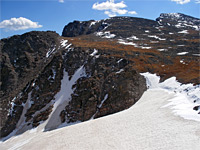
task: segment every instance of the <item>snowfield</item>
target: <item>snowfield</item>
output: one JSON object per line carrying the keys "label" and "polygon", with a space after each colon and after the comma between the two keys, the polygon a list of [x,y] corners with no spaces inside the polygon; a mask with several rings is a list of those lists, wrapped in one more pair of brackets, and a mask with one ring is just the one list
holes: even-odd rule
{"label": "snowfield", "polygon": [[38,149],[42,150],[46,149],[47,150],[67,149],[74,150],[88,150],[92,149],[103,150],[146,150],[198,150],[200,146],[200,124],[199,126],[200,116],[197,111],[193,110],[193,106],[194,106],[200,103],[200,86],[194,86],[191,84],[182,84],[176,81],[175,76],[159,84],[159,77],[153,74],[147,73],[143,73],[147,81],[148,90],[146,91],[138,102],[130,108],[115,114],[81,123],[46,132],[42,132],[40,127],[30,130],[18,136],[13,137],[5,141],[0,143],[0,150],[14,150],[18,149],[27,150],[27,149],[32,150]]}

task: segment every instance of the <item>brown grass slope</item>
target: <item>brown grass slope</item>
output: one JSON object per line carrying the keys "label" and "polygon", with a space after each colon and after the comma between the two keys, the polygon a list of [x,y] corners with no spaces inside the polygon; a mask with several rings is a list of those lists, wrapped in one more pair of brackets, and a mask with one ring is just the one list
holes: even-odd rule
{"label": "brown grass slope", "polygon": [[[80,36],[72,38],[62,37],[65,39],[69,40],[69,42],[73,44],[74,47],[80,47],[84,49],[89,49],[94,48],[105,52],[111,54],[106,56],[107,57],[111,57],[113,56],[126,59],[130,61],[133,68],[138,71],[141,72],[148,72],[155,73],[160,76],[162,81],[173,76],[174,76],[182,83],[189,83],[200,84],[200,60],[199,56],[191,55],[193,56],[187,55],[173,55],[168,53],[162,52],[159,51],[153,48],[151,49],[147,49],[137,48],[131,45],[126,45],[120,44],[115,40],[102,39],[94,37],[93,36],[95,35],[82,35],[84,36]],[[194,43],[196,44],[199,43],[199,39],[190,39],[192,40],[187,40],[188,43],[186,47]],[[182,61],[180,60],[184,60],[184,64]],[[146,43],[149,41],[145,41]],[[181,38],[179,41],[182,40]]]}

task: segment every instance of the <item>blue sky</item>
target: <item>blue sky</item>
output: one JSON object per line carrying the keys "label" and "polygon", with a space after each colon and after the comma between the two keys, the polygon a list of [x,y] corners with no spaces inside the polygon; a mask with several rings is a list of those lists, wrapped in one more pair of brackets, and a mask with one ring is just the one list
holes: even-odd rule
{"label": "blue sky", "polygon": [[174,13],[178,12],[183,13],[200,19],[200,0],[123,0],[125,1],[117,0],[54,0],[1,0],[0,3],[1,10],[0,17],[0,22],[1,38],[3,38],[17,34],[22,34],[29,31],[35,30],[39,31],[43,31],[50,30],[55,31],[61,35],[62,34],[62,30],[66,24],[75,20],[84,21],[93,19],[98,20],[107,18],[110,16],[128,16],[146,18],[155,20],[162,13]]}

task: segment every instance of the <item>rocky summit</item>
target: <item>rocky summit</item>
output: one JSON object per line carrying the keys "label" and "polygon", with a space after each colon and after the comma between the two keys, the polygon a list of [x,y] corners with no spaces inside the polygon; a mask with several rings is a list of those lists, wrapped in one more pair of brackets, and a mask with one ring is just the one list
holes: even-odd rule
{"label": "rocky summit", "polygon": [[[9,38],[1,39],[0,46],[1,44],[0,59],[1,65],[0,118],[1,116],[0,128],[1,138],[9,135],[17,135],[35,127],[41,127],[46,131],[88,120],[97,118],[111,114],[127,109],[137,102],[146,90],[146,80],[140,73],[147,72],[154,73],[160,76],[162,81],[174,76],[180,83],[191,83],[195,85],[200,84],[199,69],[200,52],[199,41],[200,20],[193,17],[178,13],[171,14],[162,14],[155,20],[150,20],[141,18],[125,17],[117,17],[96,21],[92,20],[83,22],[77,21],[72,22],[65,26],[61,36],[52,31],[40,32],[33,31],[22,35],[16,35]],[[199,108],[198,104],[194,109]]]}

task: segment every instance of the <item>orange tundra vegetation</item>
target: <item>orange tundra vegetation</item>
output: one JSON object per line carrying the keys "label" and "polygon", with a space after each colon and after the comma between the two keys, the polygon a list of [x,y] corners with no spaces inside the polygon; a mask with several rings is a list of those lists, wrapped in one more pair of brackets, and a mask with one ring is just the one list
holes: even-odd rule
{"label": "orange tundra vegetation", "polygon": [[[109,56],[103,56],[106,57],[111,57],[113,56],[126,59],[130,61],[133,68],[139,72],[148,72],[155,73],[161,77],[161,81],[162,81],[173,76],[176,76],[177,80],[183,83],[189,83],[200,84],[200,63],[198,57],[199,56],[181,56],[175,55],[177,56],[171,56],[167,55],[162,52],[152,49],[145,49],[137,48],[131,45],[126,45],[120,44],[115,40],[103,40],[105,39],[95,41],[95,39],[92,40],[86,36],[81,36],[77,37],[69,38],[64,37],[64,39],[70,40],[68,41],[73,44],[74,47],[79,47],[87,49],[91,49],[93,48],[104,51],[109,51],[116,52],[118,53],[114,53]],[[197,42],[195,38],[190,42]],[[182,63],[181,60],[185,60]]]}

